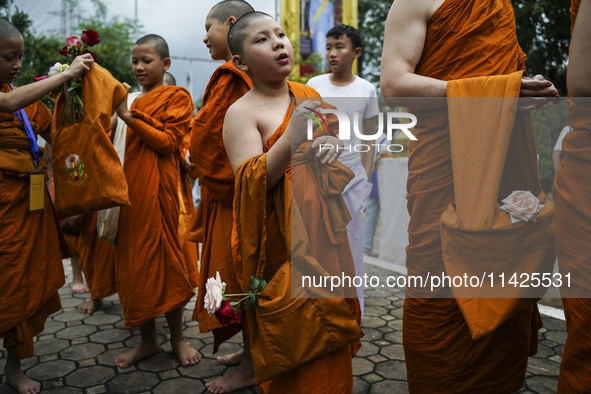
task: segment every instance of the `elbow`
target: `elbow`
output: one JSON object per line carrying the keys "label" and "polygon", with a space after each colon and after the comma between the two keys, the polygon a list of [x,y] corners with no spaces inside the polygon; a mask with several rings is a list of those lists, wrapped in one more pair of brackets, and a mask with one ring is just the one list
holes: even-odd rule
{"label": "elbow", "polygon": [[22,108],[19,108],[14,102],[14,100],[8,100],[4,98],[4,99],[0,100],[0,112],[5,113],[13,113]]}

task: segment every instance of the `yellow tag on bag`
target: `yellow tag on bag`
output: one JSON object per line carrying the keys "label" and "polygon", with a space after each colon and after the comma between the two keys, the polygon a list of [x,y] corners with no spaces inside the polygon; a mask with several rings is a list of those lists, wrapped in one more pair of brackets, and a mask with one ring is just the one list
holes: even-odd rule
{"label": "yellow tag on bag", "polygon": [[30,211],[44,210],[45,188],[45,177],[43,173],[39,174],[30,174]]}

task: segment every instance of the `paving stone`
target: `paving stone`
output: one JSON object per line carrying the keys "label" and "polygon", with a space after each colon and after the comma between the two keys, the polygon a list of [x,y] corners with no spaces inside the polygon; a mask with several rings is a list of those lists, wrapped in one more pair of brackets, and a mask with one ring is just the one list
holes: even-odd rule
{"label": "paving stone", "polygon": [[169,370],[161,372],[158,374],[161,380],[164,380],[176,378],[180,376],[180,374],[174,369],[170,370]]}
{"label": "paving stone", "polygon": [[562,358],[565,345],[563,344],[561,345],[559,345],[553,348],[557,355],[561,356]]}
{"label": "paving stone", "polygon": [[76,307],[84,303],[84,300],[82,300],[78,298],[71,297],[69,298],[61,298],[61,304],[63,309],[67,308]]}
{"label": "paving stone", "polygon": [[88,343],[84,344],[72,346],[65,350],[60,353],[60,354],[63,359],[78,360],[82,360],[95,357],[102,353],[106,350],[104,346],[100,344],[92,343]]}
{"label": "paving stone", "polygon": [[96,386],[100,384],[103,384],[115,376],[115,372],[114,368],[99,365],[91,367],[79,368],[65,378],[67,384],[70,386],[83,387],[81,388]]}
{"label": "paving stone", "polygon": [[47,390],[43,389],[42,393],[45,394],[83,394],[83,392],[81,389],[69,387],[58,387],[51,389]]}
{"label": "paving stone", "polygon": [[374,383],[384,380],[384,378],[374,373],[368,373],[370,374],[363,375],[362,378],[369,383],[373,384]]}
{"label": "paving stone", "polygon": [[116,304],[115,304],[104,310],[107,312],[105,313],[117,315],[122,315],[122,308],[120,304],[118,303]]}
{"label": "paving stone", "polygon": [[530,357],[529,359],[528,366],[527,370],[535,375],[556,376],[559,374],[560,364],[549,360],[535,357]]}
{"label": "paving stone", "polygon": [[387,309],[384,308],[379,306],[366,306],[364,309],[364,318],[367,316],[378,317],[387,314]]}
{"label": "paving stone", "polygon": [[352,394],[364,394],[368,392],[370,388],[370,384],[367,382],[358,377],[354,377],[353,382],[353,389]]}
{"label": "paving stone", "polygon": [[50,389],[59,387],[63,387],[63,384],[62,379],[54,379],[52,380],[48,380],[41,382],[43,391]]}
{"label": "paving stone", "polygon": [[104,385],[100,385],[98,386],[97,386],[89,388],[86,389],[86,394],[100,394],[107,393],[106,387]]}
{"label": "paving stone", "polygon": [[158,379],[156,375],[150,372],[138,371],[127,373],[116,376],[111,382],[107,383],[107,389],[109,393],[137,393],[143,391],[149,390],[158,383]]}
{"label": "paving stone", "polygon": [[397,320],[392,320],[387,323],[387,326],[393,329],[398,331],[402,331],[402,320],[400,319],[395,319]]}
{"label": "paving stone", "polygon": [[176,379],[165,381],[159,384],[153,391],[154,394],[186,393],[200,393],[204,391],[205,387],[203,383],[198,380],[187,378],[180,378]]}
{"label": "paving stone", "polygon": [[82,338],[76,338],[72,340],[71,341],[71,345],[76,345],[85,343],[89,342],[88,338],[84,337],[80,337]]}
{"label": "paving stone", "polygon": [[360,339],[363,341],[367,341],[367,342],[376,340],[381,339],[385,336],[383,333],[375,329],[369,328],[364,328],[363,331],[365,335]]}
{"label": "paving stone", "polygon": [[394,360],[381,363],[376,366],[375,372],[387,379],[406,380],[406,375],[407,373],[405,363],[401,361]]}
{"label": "paving stone", "polygon": [[71,361],[63,360],[55,360],[44,363],[40,363],[33,367],[27,371],[27,376],[34,380],[40,381],[59,378],[64,376],[72,372],[75,368],[75,363]]}
{"label": "paving stone", "polygon": [[69,342],[65,340],[57,339],[51,339],[49,340],[43,341],[35,343],[34,354],[38,356],[54,354],[60,351],[69,346]]}
{"label": "paving stone", "polygon": [[402,319],[403,315],[403,308],[401,307],[398,308],[390,310],[389,314],[400,319]]}
{"label": "paving stone", "polygon": [[120,348],[109,350],[103,353],[97,357],[98,363],[102,365],[112,366],[114,365],[114,361],[118,355],[132,349],[133,348],[122,348],[124,347]]}
{"label": "paving stone", "polygon": [[96,360],[93,358],[89,359],[83,360],[78,361],[78,366],[81,367],[85,367],[95,365],[97,364]]}
{"label": "paving stone", "polygon": [[48,355],[44,355],[39,357],[39,361],[40,363],[44,363],[50,361],[57,360],[58,358],[58,354],[52,354]]}
{"label": "paving stone", "polygon": [[373,355],[366,358],[373,363],[377,363],[382,362],[387,360],[389,359],[385,357],[380,355]]}
{"label": "paving stone", "polygon": [[85,318],[84,321],[86,324],[99,325],[109,324],[113,324],[120,320],[121,320],[121,316],[117,315],[105,314],[98,314],[97,316],[96,312],[92,316]]}
{"label": "paving stone", "polygon": [[59,314],[52,318],[54,321],[65,322],[70,322],[82,320],[86,315],[78,313],[75,309],[71,311],[63,312]]}
{"label": "paving stone", "polygon": [[[383,333],[387,333],[395,331],[394,329],[387,326],[383,327],[380,327],[376,330],[378,330]],[[388,318],[392,318],[392,316],[388,315],[382,316],[382,318],[386,319],[384,320],[388,320]]]}
{"label": "paving stone", "polygon": [[557,363],[560,364],[562,360],[562,356],[556,355],[553,356],[548,358],[548,359]]}
{"label": "paving stone", "polygon": [[161,353],[154,356],[141,361],[138,364],[139,369],[142,370],[154,372],[159,372],[175,368],[181,365],[180,363],[175,355],[170,353]]}
{"label": "paving stone", "polygon": [[191,345],[202,353],[205,357],[216,358],[219,356],[224,356],[232,354],[240,351],[244,349],[240,345],[233,343],[223,343],[220,345],[217,353],[213,355],[213,344],[207,345],[198,349],[196,347],[193,343],[195,341],[190,341]]}
{"label": "paving stone", "polygon": [[388,358],[394,360],[405,360],[404,351],[403,346],[398,344],[395,344],[387,346],[381,348],[380,350],[380,354],[383,355]]}
{"label": "paving stone", "polygon": [[566,342],[567,335],[566,331],[550,331],[544,334],[547,340],[549,340],[563,344]]}
{"label": "paving stone", "polygon": [[374,328],[381,327],[385,325],[386,325],[386,321],[378,317],[368,316],[364,316],[364,317],[361,322],[361,325],[362,329],[367,328]]}
{"label": "paving stone", "polygon": [[379,348],[373,344],[368,342],[362,342],[362,346],[357,353],[358,358],[359,357],[365,357],[379,353],[378,352]]}
{"label": "paving stone", "polygon": [[566,331],[566,323],[565,321],[557,320],[559,319],[548,318],[544,316],[543,320],[544,326],[547,330],[552,331]]}
{"label": "paving stone", "polygon": [[358,357],[354,357],[352,361],[354,375],[363,375],[372,372],[375,364],[366,359]]}
{"label": "paving stone", "polygon": [[43,332],[40,334],[53,334],[57,332],[65,327],[65,323],[53,321],[47,321],[45,324]]}
{"label": "paving stone", "polygon": [[187,338],[191,338],[204,339],[209,337],[213,337],[213,334],[210,332],[204,333],[200,333],[199,330],[199,326],[194,326],[184,330],[184,333]]}
{"label": "paving stone", "polygon": [[118,294],[113,294],[115,295],[112,295],[103,299],[103,302],[119,302],[119,299]]}
{"label": "paving stone", "polygon": [[122,329],[108,329],[106,330],[102,330],[90,336],[90,340],[93,342],[102,343],[104,344],[116,342],[120,342],[128,338],[131,334],[127,331]]}
{"label": "paving stone", "polygon": [[197,364],[192,366],[186,367],[180,367],[179,370],[182,375],[189,377],[196,378],[217,377],[223,374],[227,367],[223,365],[219,365],[214,359],[204,358]]}
{"label": "paving stone", "polygon": [[97,327],[90,325],[76,325],[78,326],[68,327],[58,332],[56,335],[57,338],[66,339],[73,339],[81,337],[85,337],[91,334],[97,330]]}
{"label": "paving stone", "polygon": [[384,335],[384,338],[390,342],[402,344],[402,332],[400,331],[393,331],[395,332],[388,333]]}
{"label": "paving stone", "polygon": [[[38,358],[36,357],[31,357],[33,358],[29,358],[21,360],[21,370],[24,371],[32,367],[38,363]],[[4,372],[4,368],[6,363],[6,358],[4,354],[0,354],[0,384],[2,381],[2,373]]]}
{"label": "paving stone", "polygon": [[83,321],[81,320],[76,320],[72,321],[66,322],[66,326],[69,327],[75,326],[83,324]]}
{"label": "paving stone", "polygon": [[538,346],[538,352],[535,356],[535,357],[544,358],[548,358],[551,356],[555,355],[555,351],[551,348],[547,346],[540,344]]}
{"label": "paving stone", "polygon": [[548,394],[557,393],[558,379],[554,377],[540,376],[533,376],[527,380],[527,385],[529,389],[541,394]]}
{"label": "paving stone", "polygon": [[382,298],[365,298],[365,311],[367,311],[368,307],[371,306],[382,306],[389,305],[390,301],[386,299]]}
{"label": "paving stone", "polygon": [[408,384],[406,382],[387,380],[373,384],[371,390],[370,394],[409,394],[408,388]]}

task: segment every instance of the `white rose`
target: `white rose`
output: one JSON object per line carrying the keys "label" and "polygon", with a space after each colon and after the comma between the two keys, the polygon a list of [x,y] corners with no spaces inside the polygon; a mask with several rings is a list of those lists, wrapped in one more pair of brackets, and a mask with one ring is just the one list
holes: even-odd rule
{"label": "white rose", "polygon": [[500,209],[508,213],[513,224],[517,223],[521,221],[525,222],[530,221],[536,222],[536,215],[543,209],[545,205],[541,204],[537,197],[529,191],[515,191],[506,198],[502,200],[503,204]]}
{"label": "white rose", "polygon": [[225,282],[222,282],[220,276],[219,272],[216,272],[216,278],[208,278],[206,285],[206,293],[204,299],[204,306],[208,312],[210,316],[214,314],[221,306],[223,299],[223,294],[226,286]]}
{"label": "white rose", "polygon": [[56,75],[59,73],[62,66],[62,64],[58,62],[57,62],[53,65],[55,66],[50,67],[48,74],[49,77]]}

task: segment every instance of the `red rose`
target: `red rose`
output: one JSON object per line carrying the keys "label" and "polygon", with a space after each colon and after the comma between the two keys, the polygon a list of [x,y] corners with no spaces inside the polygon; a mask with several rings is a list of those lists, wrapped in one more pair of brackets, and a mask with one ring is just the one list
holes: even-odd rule
{"label": "red rose", "polygon": [[238,313],[231,308],[229,301],[223,301],[221,307],[215,312],[215,316],[222,325],[231,324],[232,320],[236,320],[241,325],[241,321],[239,313]]}
{"label": "red rose", "polygon": [[68,50],[67,46],[65,46],[59,51],[59,55],[60,54],[67,57],[70,55],[70,51]]}
{"label": "red rose", "polygon": [[34,76],[34,82],[40,81],[48,78],[48,76],[42,76],[40,77]]}
{"label": "red rose", "polygon": [[88,50],[85,50],[82,54],[90,53],[89,54],[91,55],[95,62],[97,62],[97,58],[95,54],[92,52]]}
{"label": "red rose", "polygon": [[89,30],[84,30],[81,37],[82,41],[91,47],[96,45],[100,43],[99,34],[95,31],[91,29],[87,29]]}

